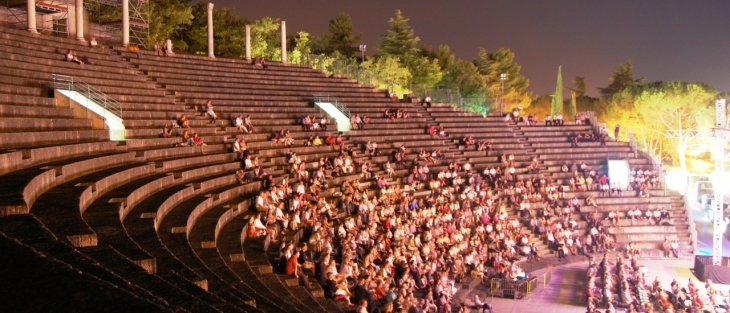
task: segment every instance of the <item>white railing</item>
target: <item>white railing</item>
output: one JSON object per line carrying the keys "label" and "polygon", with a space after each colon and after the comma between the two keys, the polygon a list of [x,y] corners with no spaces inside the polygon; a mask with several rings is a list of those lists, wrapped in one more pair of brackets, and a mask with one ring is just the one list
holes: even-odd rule
{"label": "white railing", "polygon": [[56,74],[52,74],[53,88],[59,90],[64,90],[77,92],[103,108],[102,118],[107,118],[106,113],[112,114],[121,119],[122,117],[122,106],[119,102],[87,83],[70,76]]}
{"label": "white railing", "polygon": [[348,118],[350,118],[350,111],[344,104],[340,102],[334,97],[327,95],[315,95],[313,96],[314,102],[323,102],[330,103],[341,112]]}

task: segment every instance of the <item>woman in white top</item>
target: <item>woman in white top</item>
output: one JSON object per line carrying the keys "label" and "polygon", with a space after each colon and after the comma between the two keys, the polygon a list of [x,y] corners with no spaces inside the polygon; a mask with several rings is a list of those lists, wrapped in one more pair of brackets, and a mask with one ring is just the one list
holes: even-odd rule
{"label": "woman in white top", "polygon": [[208,100],[208,101],[206,104],[206,114],[208,114],[209,115],[211,119],[211,123],[215,123],[217,118],[217,117],[213,109],[212,100]]}

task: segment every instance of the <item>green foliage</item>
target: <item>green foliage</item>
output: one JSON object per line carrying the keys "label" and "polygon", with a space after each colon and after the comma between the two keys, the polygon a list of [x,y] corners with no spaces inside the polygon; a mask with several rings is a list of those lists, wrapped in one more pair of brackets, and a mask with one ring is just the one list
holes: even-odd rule
{"label": "green foliage", "polygon": [[408,24],[409,19],[403,16],[402,15],[400,10],[396,10],[396,16],[389,19],[389,28],[386,35],[381,38],[381,43],[379,49],[379,53],[383,55],[389,55],[396,56],[401,58],[407,55],[415,53],[417,51],[416,47],[420,39],[414,35],[414,31]]}
{"label": "green foliage", "polygon": [[181,39],[184,43],[174,46],[192,53],[205,53],[207,50],[207,4],[203,2],[193,4],[191,13],[193,17],[190,24],[183,28],[181,32]]}
{"label": "green foliage", "polygon": [[294,42],[293,49],[289,55],[288,53],[289,62],[292,64],[303,64],[306,62],[306,58],[311,54],[311,50],[309,44],[309,34],[303,31],[299,31],[294,38]]}
{"label": "green foliage", "polygon": [[502,48],[492,53],[487,52],[484,48],[480,48],[477,57],[474,62],[480,74],[484,77],[486,90],[492,97],[497,98],[501,95],[501,74],[506,72],[507,76],[504,86],[504,102],[505,110],[511,110],[511,108],[520,107],[524,108],[529,106],[531,102],[531,94],[524,91],[529,85],[529,80],[520,74],[521,66],[514,62],[514,53],[508,49]]}
{"label": "green foliage", "polygon": [[279,61],[281,60],[281,35],[279,31],[280,24],[280,20],[269,17],[265,17],[256,21],[251,27],[251,53],[253,58],[259,57],[263,57],[268,60]]}
{"label": "green foliage", "polygon": [[359,47],[355,45],[362,37],[362,33],[355,35],[353,32],[353,27],[350,15],[341,12],[336,18],[329,21],[329,34],[323,36],[324,40],[327,44],[324,48],[325,53],[330,54],[336,51],[344,56],[349,57],[353,56],[354,53],[359,51]]}
{"label": "green foliage", "polygon": [[368,70],[374,75],[380,77],[373,82],[376,88],[394,91],[400,96],[410,93],[409,87],[409,83],[411,79],[411,74],[408,69],[403,65],[397,57],[393,56],[383,56],[372,60],[368,60],[362,63],[361,67]]}
{"label": "green foliage", "polygon": [[427,88],[432,88],[441,81],[443,75],[437,59],[430,59],[424,56],[413,55],[409,55],[404,58],[406,68],[408,68],[412,76],[412,83],[423,85]]}
{"label": "green foliage", "polygon": [[705,84],[678,82],[658,82],[649,84],[629,87],[605,99],[604,104],[608,107],[604,118],[609,125],[620,124],[631,128],[640,144],[644,147],[656,151],[663,157],[668,157],[679,161],[679,165],[686,169],[685,151],[692,140],[687,138],[672,139],[665,136],[667,131],[695,130],[710,127],[713,113],[712,106],[718,92],[713,88]]}
{"label": "green foliage", "polygon": [[583,77],[575,76],[572,81],[575,87],[576,88],[568,88],[575,93],[578,98],[586,96],[586,92],[585,77]]}
{"label": "green foliage", "polygon": [[553,96],[552,94],[541,95],[537,96],[531,100],[531,103],[529,107],[525,109],[525,114],[531,114],[541,119],[548,115],[552,114],[551,113],[552,100]]}
{"label": "green foliage", "polygon": [[571,91],[571,100],[569,105],[568,108],[567,116],[564,116],[564,120],[569,120],[567,121],[574,120],[574,119],[577,112],[577,92],[572,90]]}
{"label": "green foliage", "polygon": [[456,63],[456,58],[454,54],[450,52],[450,47],[447,45],[440,45],[437,50],[434,54],[434,58],[438,60],[439,65],[441,69],[445,71],[452,67]]}
{"label": "green foliage", "polygon": [[187,45],[180,38],[179,32],[186,26],[190,26],[193,18],[192,11],[193,9],[188,0],[158,0],[154,1],[150,1],[150,19],[149,23],[150,29],[150,47],[154,46],[154,42],[160,42],[160,48],[165,40],[170,38],[173,42],[173,47],[183,50],[187,50]]}
{"label": "green foliage", "polygon": [[563,87],[561,70],[561,66],[559,66],[555,92],[554,92],[551,104],[551,115],[562,114],[563,110]]}
{"label": "green foliage", "polygon": [[454,92],[458,92],[465,97],[479,97],[483,98],[488,96],[488,92],[486,91],[483,77],[479,73],[476,66],[473,63],[463,60],[458,59],[452,64],[448,66],[442,78],[440,85],[444,88],[450,89]]}
{"label": "green foliage", "polygon": [[618,71],[613,71],[610,80],[613,82],[606,88],[597,88],[602,96],[605,97],[611,96],[623,90],[628,87],[636,86],[640,86],[644,81],[644,77],[639,78],[635,79],[633,72],[633,66],[630,60],[628,60],[625,62],[620,64]]}
{"label": "green foliage", "polygon": [[218,56],[233,57],[241,57],[245,56],[245,26],[246,22],[238,17],[232,8],[223,7],[221,8],[214,8],[213,14],[214,32],[214,54]]}

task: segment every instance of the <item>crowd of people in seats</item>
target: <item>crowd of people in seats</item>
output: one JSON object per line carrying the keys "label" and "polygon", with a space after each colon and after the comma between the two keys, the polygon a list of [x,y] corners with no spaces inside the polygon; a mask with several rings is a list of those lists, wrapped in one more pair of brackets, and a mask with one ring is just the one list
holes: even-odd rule
{"label": "crowd of people in seats", "polygon": [[429,126],[427,131],[430,136],[431,134],[432,139],[434,139],[438,137],[446,137],[445,129],[444,126],[440,126],[433,125]]}
{"label": "crowd of people in seats", "polygon": [[392,110],[387,108],[384,112],[384,117],[389,119],[390,120],[405,118],[409,118],[409,114],[408,111],[399,109]]}
{"label": "crowd of people in seats", "polygon": [[327,131],[327,126],[328,120],[323,116],[317,117],[313,115],[307,115],[301,119],[302,128],[305,132],[314,131]]}
{"label": "crowd of people in seats", "polygon": [[636,191],[640,197],[650,197],[650,190],[662,189],[662,184],[656,171],[649,169],[645,170],[633,168],[632,169],[629,176],[629,184],[626,189],[629,191]]}
{"label": "crowd of people in seats", "polygon": [[703,286],[691,277],[683,288],[675,279],[670,284],[668,289],[663,288],[657,276],[653,283],[647,280],[648,272],[645,266],[640,265],[637,258],[629,254],[626,261],[619,255],[613,263],[605,254],[601,263],[596,264],[591,256],[587,272],[587,313],[603,312],[597,308],[605,308],[605,312],[617,312],[617,308],[622,308],[627,312],[644,312],[648,313],[657,312],[671,313],[676,312],[726,312],[730,307],[728,295],[717,289],[709,278]]}
{"label": "crowd of people in seats", "polygon": [[[520,163],[513,154],[501,154],[500,165],[477,170],[470,162],[452,161],[436,171],[428,167],[447,158],[439,149],[410,151],[405,147],[392,148],[391,153],[383,153],[374,139],[359,148],[372,157],[386,154],[386,162],[367,161],[359,157],[357,147],[347,148],[343,136],[328,134],[324,140],[313,133],[304,144],[333,146],[340,153],[335,157],[321,157],[318,163],[310,166],[294,151],[286,152],[287,175],[277,178],[264,172],[257,157],[253,158],[243,139],[234,142],[234,151],[244,165],[234,175],[241,184],[261,178],[262,189],[255,199],[256,214],[250,217],[249,237],[270,236],[274,239],[284,232],[302,231],[303,243],[272,240],[280,249],[278,268],[283,272],[297,277],[303,286],[318,281],[328,298],[345,300],[363,312],[426,311],[451,312],[457,283],[472,275],[487,283],[492,278],[514,278],[524,274],[520,268],[519,260],[536,261],[549,252],[539,250],[540,243],[545,241],[558,257],[616,250],[614,225],[603,227],[603,215],[591,216],[589,232],[586,236],[576,235],[582,199],[566,197],[565,182],[540,174],[541,166],[537,158]],[[604,190],[603,186],[609,183],[606,176],[583,164],[574,163],[563,170],[575,173],[569,190]],[[273,137],[274,141],[290,147],[295,145],[289,130],[282,130]],[[481,150],[492,151],[492,141],[476,143],[473,138],[465,137],[462,144]],[[309,123],[301,120],[305,131],[313,131],[317,118],[309,115]],[[402,181],[394,184],[397,169],[406,171]],[[588,197],[584,205],[598,206],[596,199]],[[335,194],[325,193],[330,188],[337,188]],[[640,253],[630,250],[632,257]],[[337,187],[331,182],[339,179]],[[400,118],[408,116],[401,111]]]}
{"label": "crowd of people in seats", "polygon": [[563,126],[564,124],[564,119],[562,115],[558,113],[553,116],[551,115],[547,115],[545,119],[545,125],[548,126]]}
{"label": "crowd of people in seats", "polygon": [[361,116],[359,114],[355,114],[357,115],[350,116],[350,120],[351,128],[354,129],[363,129],[366,124],[369,124],[370,120],[370,118],[365,115]]}
{"label": "crowd of people in seats", "polygon": [[599,132],[590,132],[580,133],[574,134],[569,137],[571,143],[571,147],[579,147],[579,143],[592,142],[600,142],[601,146],[605,146],[608,139],[608,135],[605,129]]}

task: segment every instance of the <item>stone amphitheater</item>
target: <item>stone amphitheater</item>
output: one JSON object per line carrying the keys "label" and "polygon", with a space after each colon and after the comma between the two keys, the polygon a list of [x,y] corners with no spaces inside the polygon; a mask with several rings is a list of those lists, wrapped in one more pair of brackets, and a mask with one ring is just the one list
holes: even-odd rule
{"label": "stone amphitheater", "polygon": [[[273,232],[275,237],[246,238],[248,218],[257,211],[252,205],[263,185],[260,180],[239,184],[234,173],[242,166],[231,151],[233,140],[243,137],[267,173],[297,181],[287,170],[286,151],[295,151],[311,171],[322,157],[336,157],[340,152],[330,147],[313,147],[302,144],[313,133],[303,131],[299,121],[304,116],[321,114],[313,104],[313,94],[337,97],[353,113],[372,117],[367,128],[342,133],[346,146],[356,148],[364,161],[371,162],[383,177],[382,165],[389,160],[389,153],[374,157],[365,153],[365,142],[376,139],[384,152],[405,146],[410,151],[441,149],[447,158],[431,166],[432,173],[447,167],[449,161],[470,162],[477,170],[500,165],[499,154],[514,154],[520,180],[542,174],[565,185],[571,174],[559,171],[564,162],[581,161],[605,173],[608,156],[627,160],[632,168],[652,168],[651,159],[624,142],[584,143],[573,149],[567,139],[573,133],[593,131],[591,126],[572,124],[550,127],[507,123],[498,115],[483,116],[457,110],[446,104],[423,105],[417,100],[392,103],[385,92],[343,77],[330,77],[309,67],[272,63],[266,72],[242,60],[178,54],[165,58],[143,50],[141,58],[118,47],[93,48],[74,40],[0,27],[0,178],[0,275],[3,312],[47,311],[62,312],[110,311],[137,312],[340,312],[353,310],[346,301],[327,299],[315,278],[314,288],[299,286],[296,278],[282,274],[275,265],[280,248],[269,241],[307,242],[302,231]],[[693,248],[683,198],[660,191],[648,199],[624,193],[623,197],[600,198],[598,191],[568,192],[568,197],[596,195],[602,212],[668,208],[672,225],[631,224],[623,219],[615,231],[619,247],[637,241],[645,257],[659,256],[662,240],[678,238],[683,255],[692,255]],[[82,111],[54,97],[52,74],[66,75],[87,82],[122,104],[125,141],[110,141],[110,133]],[[180,141],[180,128],[175,128],[170,138],[160,138],[161,128],[182,115],[188,115],[192,129],[205,139],[204,155],[198,147],[172,147]],[[358,179],[365,187],[372,182],[355,173],[330,179],[324,196],[336,201],[341,183]],[[465,136],[493,141],[493,152],[466,151],[457,141]],[[257,127],[254,134],[240,134],[230,121],[234,116],[251,114]],[[296,144],[285,149],[271,140],[273,133],[289,129]],[[79,65],[62,60],[68,48],[92,60],[93,65]],[[409,111],[411,118],[391,121],[381,115],[387,108]],[[432,138],[425,130],[433,124],[446,127],[447,138]],[[214,102],[218,120],[211,124],[202,107],[209,99]],[[455,285],[465,295],[479,283],[472,278]],[[410,171],[398,168],[388,184],[401,184]],[[541,174],[530,174],[524,168],[537,155]],[[585,235],[586,219],[578,215],[578,232]],[[547,244],[535,234],[531,238],[547,254]],[[346,219],[345,210],[332,214]],[[509,216],[517,216],[516,208],[509,208]],[[593,211],[585,207],[579,215]],[[429,194],[417,191],[416,197]]]}

